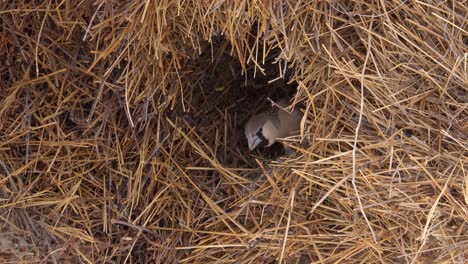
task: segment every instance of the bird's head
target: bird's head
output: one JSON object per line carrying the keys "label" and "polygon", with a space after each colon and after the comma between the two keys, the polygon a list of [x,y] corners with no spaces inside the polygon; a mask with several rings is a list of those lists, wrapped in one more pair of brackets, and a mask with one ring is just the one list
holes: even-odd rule
{"label": "bird's head", "polygon": [[260,147],[269,146],[274,143],[274,142],[265,137],[265,129],[268,125],[268,119],[265,115],[259,114],[261,115],[256,115],[251,117],[246,124],[245,129],[245,135],[248,142],[248,146],[250,150],[254,150],[255,148]]}

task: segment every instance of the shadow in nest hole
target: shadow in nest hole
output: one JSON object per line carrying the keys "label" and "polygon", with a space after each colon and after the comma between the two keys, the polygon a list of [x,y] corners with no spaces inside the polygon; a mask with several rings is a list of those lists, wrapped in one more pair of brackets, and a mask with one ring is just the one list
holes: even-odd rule
{"label": "shadow in nest hole", "polygon": [[235,168],[258,167],[254,158],[262,158],[266,160],[274,160],[285,153],[282,146],[279,142],[268,148],[260,148],[254,151],[249,151],[244,133],[244,127],[248,119],[253,115],[271,109],[271,104],[267,99],[268,97],[275,101],[283,97],[292,98],[298,86],[294,83],[288,84],[287,79],[290,73],[286,71],[285,78],[278,78],[280,73],[278,64],[273,64],[275,57],[274,51],[265,61],[264,71],[255,70],[254,65],[246,65],[247,74],[242,74],[242,68],[237,58],[232,57],[229,53],[230,47],[224,40],[213,45],[213,51],[208,44],[196,61],[192,60],[184,74],[183,83],[188,85],[185,89],[185,94],[190,94],[189,111],[182,114],[189,125],[194,128],[197,133],[215,154],[217,159],[226,167]]}

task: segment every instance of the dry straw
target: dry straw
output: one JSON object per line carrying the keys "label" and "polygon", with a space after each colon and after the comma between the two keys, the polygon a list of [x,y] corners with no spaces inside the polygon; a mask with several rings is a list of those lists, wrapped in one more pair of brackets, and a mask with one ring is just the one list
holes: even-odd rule
{"label": "dry straw", "polygon": [[[170,0],[148,1],[19,1],[0,1],[0,262],[5,263],[431,263],[466,263],[468,259],[468,5],[466,1],[300,1],[222,1],[176,1]],[[301,136],[288,141],[296,153],[279,164],[271,152],[249,153],[242,133],[246,118],[268,105],[267,98],[277,91],[293,91],[292,107],[302,107]]]}

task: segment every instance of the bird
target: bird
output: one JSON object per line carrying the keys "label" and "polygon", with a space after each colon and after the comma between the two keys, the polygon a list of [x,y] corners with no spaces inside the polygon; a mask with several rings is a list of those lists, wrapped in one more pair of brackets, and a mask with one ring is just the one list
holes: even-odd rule
{"label": "bird", "polygon": [[[245,137],[247,138],[248,146],[251,151],[259,147],[269,147],[275,143],[278,139],[290,136],[297,135],[299,131],[301,119],[300,114],[302,113],[297,109],[292,112],[285,110],[289,103],[287,99],[281,98],[276,103],[269,99],[272,103],[272,110],[264,112],[252,116],[247,122],[245,126]],[[283,146],[288,155],[291,150],[288,146],[283,143]]]}

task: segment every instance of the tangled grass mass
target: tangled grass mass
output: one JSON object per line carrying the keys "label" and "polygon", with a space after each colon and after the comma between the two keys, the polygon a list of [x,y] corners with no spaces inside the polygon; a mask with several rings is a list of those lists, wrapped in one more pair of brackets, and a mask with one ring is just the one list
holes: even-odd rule
{"label": "tangled grass mass", "polygon": [[[0,263],[468,263],[468,1],[397,0],[393,1],[220,0],[98,1],[64,0],[28,1],[0,1]],[[290,109],[301,109],[301,135],[283,140],[295,151],[291,156],[281,155],[281,147],[249,152],[243,129],[249,117],[270,106],[267,98],[283,93],[291,97]]]}

